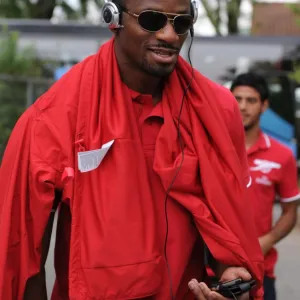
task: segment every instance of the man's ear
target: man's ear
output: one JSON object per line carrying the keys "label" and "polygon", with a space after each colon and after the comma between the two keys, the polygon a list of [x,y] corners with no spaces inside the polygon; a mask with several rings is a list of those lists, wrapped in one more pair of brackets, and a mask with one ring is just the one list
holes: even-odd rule
{"label": "man's ear", "polygon": [[113,34],[115,37],[119,35],[121,28],[117,28],[115,29],[110,29],[110,30]]}
{"label": "man's ear", "polygon": [[265,112],[269,107],[269,100],[267,99],[265,99],[262,106],[262,112]]}
{"label": "man's ear", "polygon": [[110,29],[110,30],[115,36],[117,34],[118,30],[119,29]]}

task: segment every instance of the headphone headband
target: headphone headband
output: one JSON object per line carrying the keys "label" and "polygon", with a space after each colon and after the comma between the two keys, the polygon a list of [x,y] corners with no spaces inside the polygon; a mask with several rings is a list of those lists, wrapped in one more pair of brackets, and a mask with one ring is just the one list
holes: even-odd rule
{"label": "headphone headband", "polygon": [[[112,2],[114,0],[105,0],[105,3],[102,9],[101,16],[103,23],[107,25],[110,29],[115,29],[124,27],[121,24],[121,15],[122,11],[118,5]],[[199,0],[191,0],[192,12],[193,18],[193,23],[195,23],[196,22],[198,18]]]}

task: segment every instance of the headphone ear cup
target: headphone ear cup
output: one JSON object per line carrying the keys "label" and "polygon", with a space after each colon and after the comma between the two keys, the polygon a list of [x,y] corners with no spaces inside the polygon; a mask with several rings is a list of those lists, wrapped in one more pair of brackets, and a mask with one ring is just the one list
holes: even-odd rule
{"label": "headphone ear cup", "polygon": [[198,18],[199,3],[198,0],[191,0],[192,11],[193,19],[194,17],[193,22],[195,24]]}
{"label": "headphone ear cup", "polygon": [[110,29],[115,29],[120,28],[122,27],[120,23],[121,23],[121,11],[117,5],[115,3],[111,2],[106,2],[108,3],[105,3],[102,9],[101,16],[101,18],[104,24],[106,24],[109,28]]}

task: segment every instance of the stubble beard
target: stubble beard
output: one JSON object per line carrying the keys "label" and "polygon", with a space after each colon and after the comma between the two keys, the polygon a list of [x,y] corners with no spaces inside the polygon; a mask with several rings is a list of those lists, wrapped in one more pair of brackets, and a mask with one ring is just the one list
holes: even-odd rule
{"label": "stubble beard", "polygon": [[164,77],[168,77],[174,70],[176,65],[172,66],[166,66],[166,67],[158,65],[153,65],[148,62],[146,58],[145,57],[142,61],[141,66],[143,70],[147,73],[152,76],[161,78]]}

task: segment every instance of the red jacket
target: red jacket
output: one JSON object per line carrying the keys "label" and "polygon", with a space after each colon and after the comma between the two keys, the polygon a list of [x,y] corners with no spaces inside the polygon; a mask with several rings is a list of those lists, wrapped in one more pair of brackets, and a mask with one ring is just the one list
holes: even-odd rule
{"label": "red jacket", "polygon": [[[0,299],[11,300],[22,300],[27,279],[39,272],[41,253],[41,241],[52,206],[55,188],[63,190],[63,200],[70,205],[72,219],[68,279],[70,299],[133,299],[155,294],[161,282],[161,269],[162,255],[157,244],[155,216],[147,176],[143,152],[138,142],[132,109],[128,103],[129,95],[122,87],[114,52],[113,40],[101,47],[99,52],[76,66],[25,112],[16,125],[5,153],[0,173],[0,233],[1,237],[0,258]],[[185,145],[183,165],[169,195],[190,212],[200,233],[216,259],[227,265],[243,266],[251,272],[261,286],[263,274],[263,258],[255,233],[250,206],[245,195],[245,171],[240,164],[246,158],[245,150],[239,146],[244,142],[243,129],[235,101],[228,91],[205,78],[195,71],[195,78],[184,102],[181,120],[181,135]],[[182,159],[177,134],[177,120],[180,110],[183,91],[190,79],[190,66],[180,58],[176,69],[166,82],[162,102],[165,120],[157,141],[154,168],[167,191]],[[97,149],[110,140],[115,142],[98,168],[90,172],[81,173],[78,168],[78,152]],[[257,299],[261,299],[261,293],[257,291]],[[235,124],[231,123],[231,119],[239,121]]]}

